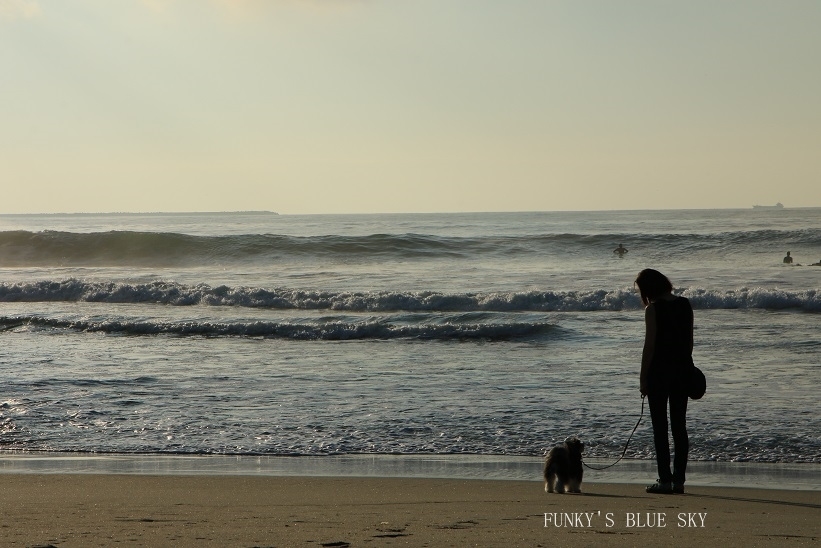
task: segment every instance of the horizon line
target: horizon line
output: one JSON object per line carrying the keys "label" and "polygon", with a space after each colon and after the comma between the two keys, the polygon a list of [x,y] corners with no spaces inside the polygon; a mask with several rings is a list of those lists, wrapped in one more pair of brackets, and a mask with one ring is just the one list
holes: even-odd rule
{"label": "horizon line", "polygon": [[[653,208],[619,209],[563,210],[508,210],[500,211],[484,210],[462,211],[392,211],[370,212],[336,212],[314,213],[281,213],[269,210],[227,210],[219,211],[209,210],[171,211],[95,211],[33,212],[22,213],[0,212],[0,216],[91,216],[114,215],[223,215],[234,214],[291,216],[312,215],[433,215],[460,214],[508,214],[531,213],[596,213],[619,212],[664,211],[727,211],[756,210],[760,209],[752,206],[740,207],[697,208],[693,207],[679,208]],[[821,206],[785,206],[778,211],[791,210],[816,209]]]}

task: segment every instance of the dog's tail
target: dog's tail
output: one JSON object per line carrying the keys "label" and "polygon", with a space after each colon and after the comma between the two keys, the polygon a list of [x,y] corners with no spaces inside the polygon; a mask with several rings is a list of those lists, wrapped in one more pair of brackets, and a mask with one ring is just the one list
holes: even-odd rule
{"label": "dog's tail", "polygon": [[545,460],[543,471],[544,483],[544,489],[546,493],[552,490],[550,483],[553,478],[551,477],[554,473],[554,456],[552,450],[548,455]]}
{"label": "dog's tail", "polygon": [[549,453],[544,462],[543,475],[546,480],[551,472],[551,470],[554,466],[554,457],[553,452]]}

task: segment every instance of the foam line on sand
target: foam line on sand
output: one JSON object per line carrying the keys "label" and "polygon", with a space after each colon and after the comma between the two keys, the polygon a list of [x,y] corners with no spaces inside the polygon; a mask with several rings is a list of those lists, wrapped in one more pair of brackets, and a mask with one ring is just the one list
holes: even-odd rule
{"label": "foam line on sand", "polygon": [[[232,475],[401,477],[468,479],[522,480],[541,481],[542,458],[536,457],[468,455],[353,455],[285,457],[281,456],[236,456],[161,454],[122,454],[31,452],[0,452],[0,473],[64,473],[182,475]],[[701,462],[689,462],[688,475],[690,485],[769,488],[774,489],[821,490],[821,463],[783,463]],[[654,461],[624,459],[615,466],[602,471],[585,469],[586,482],[646,484],[656,479]],[[605,466],[614,461],[606,459],[587,459],[588,463],[595,467]]]}

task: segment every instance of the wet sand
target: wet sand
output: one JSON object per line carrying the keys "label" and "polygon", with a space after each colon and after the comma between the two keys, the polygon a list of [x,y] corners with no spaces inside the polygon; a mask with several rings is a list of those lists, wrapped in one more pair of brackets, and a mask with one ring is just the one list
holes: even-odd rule
{"label": "wet sand", "polygon": [[585,483],[582,495],[546,494],[538,481],[408,478],[275,476],[91,474],[10,474],[0,474],[0,545],[5,546],[463,546],[628,546],[664,544],[674,546],[784,546],[817,545],[821,539],[821,496],[816,490],[787,490],[692,486],[685,495],[650,495],[638,484]]}

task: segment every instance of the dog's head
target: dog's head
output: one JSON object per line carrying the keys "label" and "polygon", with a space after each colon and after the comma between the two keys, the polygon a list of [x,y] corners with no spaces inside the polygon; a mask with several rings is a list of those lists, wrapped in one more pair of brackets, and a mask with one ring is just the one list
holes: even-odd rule
{"label": "dog's head", "polygon": [[564,442],[570,452],[575,453],[581,454],[584,449],[584,443],[574,436],[572,437],[568,437]]}

